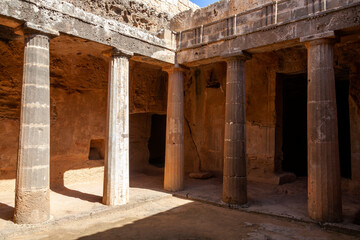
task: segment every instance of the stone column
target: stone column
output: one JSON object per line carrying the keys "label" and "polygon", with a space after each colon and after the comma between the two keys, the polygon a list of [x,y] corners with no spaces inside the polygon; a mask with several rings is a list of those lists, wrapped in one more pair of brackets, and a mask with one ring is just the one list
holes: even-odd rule
{"label": "stone column", "polygon": [[225,203],[241,205],[247,203],[247,191],[246,168],[246,139],[245,132],[246,128],[245,99],[245,77],[244,66],[245,60],[250,59],[249,55],[243,53],[235,56],[230,56],[226,58],[227,64],[226,95],[225,118],[224,154],[223,183],[223,192],[222,199]]}
{"label": "stone column", "polygon": [[114,50],[112,53],[109,69],[107,120],[107,139],[105,155],[104,185],[103,196],[103,202],[104,204],[113,206],[125,204],[129,201],[129,58],[133,55],[124,51]]}
{"label": "stone column", "polygon": [[165,168],[164,175],[164,189],[170,191],[178,191],[183,189],[184,175],[184,100],[183,73],[184,69],[177,65],[169,69],[165,69],[169,74],[168,83],[167,115],[166,138]]}
{"label": "stone column", "polygon": [[341,186],[339,154],[338,139],[337,114],[334,69],[333,63],[334,61],[334,32],[310,36],[300,40],[306,42],[306,46],[308,50],[308,99],[307,108],[308,114],[307,118],[308,152],[308,212],[310,217],[315,220],[323,222],[333,222],[340,221],[342,217]]}
{"label": "stone column", "polygon": [[49,41],[50,37],[59,33],[48,30],[41,29],[41,27],[26,23],[24,29],[25,38],[24,59],[20,123],[19,145],[17,169],[14,221],[21,224],[33,224],[43,222],[50,219],[49,163],[50,153],[50,85],[49,62]]}

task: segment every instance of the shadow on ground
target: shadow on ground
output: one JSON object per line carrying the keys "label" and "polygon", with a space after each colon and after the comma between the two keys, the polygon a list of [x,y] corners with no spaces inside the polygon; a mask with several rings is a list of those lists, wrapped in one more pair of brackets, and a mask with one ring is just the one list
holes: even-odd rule
{"label": "shadow on ground", "polygon": [[0,218],[6,220],[13,220],[14,208],[14,207],[8,205],[3,203],[0,203]]}
{"label": "shadow on ground", "polygon": [[51,189],[53,191],[58,193],[69,197],[78,198],[85,201],[92,202],[102,202],[102,197],[97,195],[87,193],[76,190],[70,189],[64,186],[60,187],[55,187]]}
{"label": "shadow on ground", "polygon": [[[357,239],[354,237],[332,232],[326,232],[318,226],[314,224],[301,223],[254,214],[237,211],[218,207],[197,202],[192,202],[146,218],[121,226],[121,221],[111,224],[114,228],[103,231],[99,228],[100,232],[79,238],[81,240],[86,240],[105,239],[109,240],[116,239],[335,239]],[[149,209],[146,211],[151,211],[154,209]]]}

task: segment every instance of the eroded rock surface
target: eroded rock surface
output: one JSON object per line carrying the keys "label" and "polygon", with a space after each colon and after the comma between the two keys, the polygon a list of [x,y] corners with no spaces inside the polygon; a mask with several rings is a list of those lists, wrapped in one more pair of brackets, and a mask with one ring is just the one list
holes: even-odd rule
{"label": "eroded rock surface", "polygon": [[108,0],[102,1],[80,0],[82,1],[74,0],[65,0],[68,2],[84,10],[106,18],[110,18],[122,22],[126,23],[135,27],[153,32],[157,32],[162,29],[169,29],[170,23],[170,19],[177,13],[190,9],[198,9],[198,6],[197,6],[188,0],[155,0],[157,1],[145,0],[141,1],[135,0]]}

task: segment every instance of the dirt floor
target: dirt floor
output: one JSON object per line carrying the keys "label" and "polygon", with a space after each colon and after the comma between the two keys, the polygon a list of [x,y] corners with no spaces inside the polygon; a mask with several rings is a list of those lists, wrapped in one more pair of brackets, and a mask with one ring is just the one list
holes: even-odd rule
{"label": "dirt floor", "polygon": [[114,211],[100,216],[57,224],[45,230],[12,238],[9,239],[50,239],[54,240],[59,239],[107,239],[335,239],[359,239],[354,236],[350,236],[338,233],[324,231],[317,225],[296,222],[260,215],[222,208],[198,202],[171,197],[167,197],[137,206],[131,209]]}
{"label": "dirt floor", "polygon": [[[353,212],[360,206],[357,196],[344,196],[344,223],[335,226],[341,227],[345,226],[354,228],[359,233],[354,235],[354,231],[349,235],[328,231],[306,217],[306,182],[302,179],[293,184],[279,186],[249,183],[249,207],[238,210],[213,205],[223,205],[220,200],[221,196],[221,180],[216,178],[205,180],[197,180],[186,178],[185,189],[174,196],[162,190],[162,170],[143,173],[131,174],[130,203],[124,206],[116,207],[109,207],[101,204],[102,188],[102,175],[92,176],[91,181],[80,183],[67,183],[64,188],[53,189],[51,193],[51,214],[53,218],[48,223],[40,225],[22,226],[14,224],[11,220],[13,212],[13,192],[1,192],[0,197],[0,239],[360,239],[360,226],[350,223]],[[213,203],[211,204],[185,199],[186,197]],[[282,217],[268,216],[275,215]]]}

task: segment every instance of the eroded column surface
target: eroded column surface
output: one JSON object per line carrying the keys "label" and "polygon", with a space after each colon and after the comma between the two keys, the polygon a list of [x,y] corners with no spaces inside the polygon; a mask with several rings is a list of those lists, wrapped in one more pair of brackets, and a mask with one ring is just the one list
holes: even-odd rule
{"label": "eroded column surface", "polygon": [[129,58],[133,55],[115,49],[112,54],[112,58],[110,62],[109,71],[108,94],[107,127],[107,139],[105,157],[104,183],[103,202],[104,204],[113,206],[125,204],[129,201]]}
{"label": "eroded column surface", "polygon": [[38,32],[30,32],[25,35],[23,78],[21,104],[20,128],[18,158],[16,188],[14,219],[15,223],[27,224],[31,224],[44,222],[50,218],[49,174],[50,142],[50,92],[49,69],[49,36]]}
{"label": "eroded column surface", "polygon": [[165,164],[164,179],[164,189],[170,191],[178,191],[183,189],[184,173],[184,104],[183,69],[176,65],[176,66],[168,70],[167,71],[169,76],[168,85],[167,115],[166,138]]}
{"label": "eroded column surface", "polygon": [[334,59],[334,43],[332,39],[317,39],[306,43],[308,51],[308,101],[307,106],[308,114],[307,118],[308,150],[308,209],[309,215],[312,219],[323,222],[333,222],[340,221],[342,217],[340,169],[339,156],[336,99],[334,69],[333,63]]}
{"label": "eroded column surface", "polygon": [[222,201],[231,204],[245,204],[247,200],[246,160],[246,148],[245,125],[245,84],[244,63],[247,57],[243,56],[236,57],[227,58],[226,100],[225,113],[225,125],[224,148],[223,188]]}

